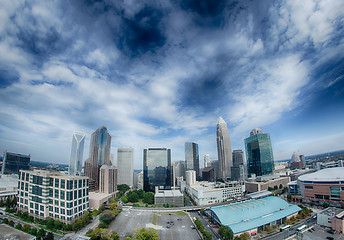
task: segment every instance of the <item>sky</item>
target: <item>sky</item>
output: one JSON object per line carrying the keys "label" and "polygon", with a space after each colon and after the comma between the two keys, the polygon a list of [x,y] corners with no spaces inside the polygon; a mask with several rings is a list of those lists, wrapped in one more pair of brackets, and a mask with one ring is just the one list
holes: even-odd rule
{"label": "sky", "polygon": [[333,0],[277,1],[215,1],[211,0],[143,1],[124,0],[120,1],[47,1],[1,0],[0,5],[0,150],[32,155],[31,160],[69,164],[73,130],[86,133],[84,160],[89,156],[90,135],[102,125],[106,126],[112,138],[111,151],[116,157],[117,147],[134,147],[134,168],[141,169],[143,148],[160,147],[171,148],[173,161],[184,160],[184,143],[190,140],[199,144],[201,168],[204,154],[210,154],[210,160],[217,160],[216,137],[216,125],[220,115],[227,123],[233,149],[245,149],[244,140],[253,128],[259,127],[266,133],[270,133],[275,160],[290,159],[294,152],[309,155],[344,149],[344,1]]}

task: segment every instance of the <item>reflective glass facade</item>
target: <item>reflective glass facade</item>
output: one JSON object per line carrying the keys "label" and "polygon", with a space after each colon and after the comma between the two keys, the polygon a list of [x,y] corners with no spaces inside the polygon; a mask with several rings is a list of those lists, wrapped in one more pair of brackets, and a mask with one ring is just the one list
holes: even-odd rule
{"label": "reflective glass facade", "polygon": [[272,149],[270,135],[266,133],[258,133],[245,139],[245,144],[247,160],[247,170],[249,175],[254,174],[258,176],[266,175],[272,173],[274,169],[274,162]]}
{"label": "reflective glass facade", "polygon": [[144,149],[143,155],[144,179],[144,190],[147,191],[155,192],[155,186],[157,186],[161,189],[171,189],[172,180],[171,167],[171,150],[164,148],[150,148],[148,149]]}
{"label": "reflective glass facade", "polygon": [[84,147],[85,137],[85,133],[81,133],[75,132],[73,134],[72,141],[71,154],[70,159],[69,170],[69,174],[72,175],[80,175],[82,168],[83,157]]}
{"label": "reflective glass facade", "polygon": [[198,144],[193,142],[185,142],[185,156],[186,166],[186,170],[195,170],[196,172],[196,178],[199,179],[199,159]]}
{"label": "reflective glass facade", "polygon": [[30,156],[31,155],[25,155],[14,153],[12,153],[5,151],[3,157],[2,174],[19,174],[19,170],[29,170]]}

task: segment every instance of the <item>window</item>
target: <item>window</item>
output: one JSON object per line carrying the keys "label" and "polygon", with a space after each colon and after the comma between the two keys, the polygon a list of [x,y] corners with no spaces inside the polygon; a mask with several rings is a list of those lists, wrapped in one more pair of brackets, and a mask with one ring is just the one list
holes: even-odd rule
{"label": "window", "polygon": [[53,211],[53,207],[51,206],[49,206],[49,211],[52,212]]}
{"label": "window", "polygon": [[71,202],[67,202],[66,206],[67,204],[67,208],[72,208],[73,207],[73,203]]}
{"label": "window", "polygon": [[65,202],[62,202],[61,200],[60,205],[61,207],[65,207]]}
{"label": "window", "polygon": [[82,194],[82,190],[80,190],[82,189],[78,190],[78,198],[79,198],[83,197],[81,196]]}
{"label": "window", "polygon": [[82,180],[80,178],[79,183],[79,188],[83,187],[82,186]]}
{"label": "window", "polygon": [[55,207],[55,213],[59,213],[59,208],[57,207]]}
{"label": "window", "polygon": [[59,188],[59,179],[55,179],[55,187],[58,188]]}
{"label": "window", "polygon": [[63,201],[65,198],[65,191],[61,190],[60,193],[60,197]]}
{"label": "window", "polygon": [[69,190],[73,189],[73,181],[72,180],[68,180],[67,183],[67,189]]}
{"label": "window", "polygon": [[340,187],[330,187],[331,191],[331,195],[340,195]]}
{"label": "window", "polygon": [[38,210],[38,204],[36,202],[35,207],[35,209]]}
{"label": "window", "polygon": [[78,202],[79,206],[82,202],[82,199],[79,199]]}
{"label": "window", "polygon": [[63,214],[65,214],[65,209],[61,209],[61,214],[65,215]]}
{"label": "window", "polygon": [[33,203],[31,201],[30,205],[30,208],[33,208]]}
{"label": "window", "polygon": [[313,186],[309,186],[305,185],[305,189],[313,189]]}
{"label": "window", "polygon": [[72,192],[67,192],[67,201],[69,201],[73,199],[73,192],[71,191]]}
{"label": "window", "polygon": [[55,205],[58,206],[59,205],[59,201],[57,200],[55,200]]}
{"label": "window", "polygon": [[40,205],[40,211],[44,211],[44,205]]}
{"label": "window", "polygon": [[86,179],[83,179],[83,187],[85,187],[86,183]]}
{"label": "window", "polygon": [[72,215],[72,210],[67,210],[67,215],[70,216]]}
{"label": "window", "polygon": [[31,176],[27,173],[25,177],[25,179],[28,183],[29,179],[29,176]]}
{"label": "window", "polygon": [[54,179],[53,178],[49,178],[49,184],[47,185],[52,186],[53,186],[53,181]]}
{"label": "window", "polygon": [[55,189],[55,198],[59,198],[59,190],[57,189]]}
{"label": "window", "polygon": [[28,191],[28,183],[25,183],[25,191]]}
{"label": "window", "polygon": [[61,182],[61,188],[64,189],[65,187],[65,180],[62,179]]}
{"label": "window", "polygon": [[74,180],[74,187],[76,190],[77,186],[77,180]]}

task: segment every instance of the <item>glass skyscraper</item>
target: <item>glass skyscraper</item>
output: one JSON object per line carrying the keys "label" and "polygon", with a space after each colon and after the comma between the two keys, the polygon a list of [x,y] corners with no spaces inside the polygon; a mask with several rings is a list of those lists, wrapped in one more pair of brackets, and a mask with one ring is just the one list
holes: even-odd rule
{"label": "glass skyscraper", "polygon": [[272,148],[271,143],[270,134],[264,132],[260,129],[257,128],[252,130],[249,137],[245,139],[245,144],[247,160],[247,170],[249,175],[256,174],[256,176],[260,176],[270,174],[272,174],[274,167],[274,161]]}
{"label": "glass skyscraper", "polygon": [[231,168],[233,164],[232,161],[232,156],[231,145],[228,130],[227,125],[223,118],[221,117],[220,116],[217,125],[217,141],[218,159],[219,163],[218,164],[218,170],[217,177],[220,178],[224,179],[231,178]]}
{"label": "glass skyscraper", "polygon": [[196,178],[199,179],[199,159],[198,144],[193,142],[185,142],[185,155],[186,167],[186,171],[191,170],[195,170],[196,172]]}
{"label": "glass skyscraper", "polygon": [[73,134],[72,141],[71,152],[69,168],[69,175],[80,175],[80,174],[82,170],[82,164],[83,158],[84,146],[85,138],[86,134],[81,132],[74,132]]}
{"label": "glass skyscraper", "polygon": [[26,155],[8,152],[5,149],[3,157],[2,171],[2,174],[19,174],[19,170],[29,170],[30,159],[31,159],[30,155]]}
{"label": "glass skyscraper", "polygon": [[117,153],[117,172],[118,184],[126,184],[130,186],[133,186],[133,169],[134,153],[134,149],[132,148],[118,148]]}
{"label": "glass skyscraper", "polygon": [[143,154],[144,182],[144,190],[147,191],[155,192],[155,188],[157,185],[159,189],[171,189],[172,180],[171,157],[171,150],[164,148],[149,148],[144,150]]}

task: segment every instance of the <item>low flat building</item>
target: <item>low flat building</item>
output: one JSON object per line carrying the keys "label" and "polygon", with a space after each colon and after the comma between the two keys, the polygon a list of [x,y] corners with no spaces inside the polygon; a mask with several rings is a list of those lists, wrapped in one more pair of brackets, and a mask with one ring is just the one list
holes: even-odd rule
{"label": "low flat building", "polygon": [[260,182],[258,178],[256,181],[253,181],[245,182],[245,188],[246,192],[250,193],[257,192],[264,190],[268,190],[269,187],[274,188],[276,185],[279,189],[280,184],[281,186],[281,183],[283,187],[287,187],[287,185],[290,181],[290,178],[288,177],[277,177],[279,178],[264,180],[266,179],[261,179],[261,181]]}
{"label": "low flat building", "polygon": [[32,171],[24,170],[20,170],[18,185],[19,191],[17,205],[19,210],[28,212],[32,217],[43,219],[51,218],[69,224],[73,222],[78,218],[82,216],[84,212],[89,210],[89,188],[88,177],[65,175],[59,172],[55,172],[42,170],[36,170]]}
{"label": "low flat building", "polygon": [[301,208],[295,205],[291,205],[279,197],[270,196],[265,198],[248,200],[243,202],[211,207],[206,210],[206,214],[210,216],[213,219],[214,223],[230,227],[236,237],[237,236],[245,232],[247,232],[252,235],[257,234],[259,230],[264,230],[266,226],[270,226],[283,224],[285,220],[297,215]]}
{"label": "low flat building", "polygon": [[331,207],[329,207],[318,213],[317,214],[317,224],[320,225],[332,228],[332,220],[335,216],[343,211],[342,209]]}
{"label": "low flat building", "polygon": [[154,203],[158,206],[164,206],[162,205],[167,204],[170,206],[183,207],[184,205],[184,195],[178,190],[157,190],[154,196]]}
{"label": "low flat building", "polygon": [[15,228],[4,224],[0,224],[0,239],[7,240],[36,240],[36,237],[25,232],[19,230]]}
{"label": "low flat building", "polygon": [[332,220],[332,229],[336,231],[336,232],[340,234],[340,233],[343,234],[344,232],[344,210],[342,211],[336,215],[335,216]]}
{"label": "low flat building", "polygon": [[18,175],[14,174],[16,175],[1,175],[0,178],[0,199],[4,201],[9,197],[12,198],[15,196],[17,197],[18,193]]}
{"label": "low flat building", "polygon": [[263,191],[251,193],[246,195],[245,197],[249,199],[257,199],[269,196],[273,193],[272,192],[265,190],[263,190]]}
{"label": "low flat building", "polygon": [[115,197],[115,193],[109,194],[107,193],[91,192],[89,194],[89,199],[90,209],[93,210],[99,209],[99,208],[103,203],[104,205],[110,203],[110,199],[114,197]]}
{"label": "low flat building", "polygon": [[241,183],[237,182],[217,183],[209,182],[197,182],[189,187],[191,194],[191,196],[198,206],[217,203],[223,202],[234,199],[241,199],[243,193]]}

